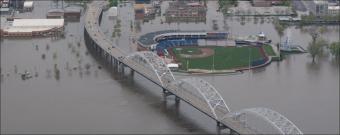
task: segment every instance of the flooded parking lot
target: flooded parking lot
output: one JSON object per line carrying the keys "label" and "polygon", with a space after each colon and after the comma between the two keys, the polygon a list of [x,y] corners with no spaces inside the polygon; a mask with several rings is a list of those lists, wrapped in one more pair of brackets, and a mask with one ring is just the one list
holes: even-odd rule
{"label": "flooded parking lot", "polygon": [[[54,40],[50,38],[18,39],[4,39],[1,44],[1,133],[12,133],[16,134],[25,133],[53,133],[57,134],[68,133],[141,133],[145,134],[154,133],[217,133],[214,121],[187,104],[183,102],[177,107],[170,96],[166,104],[162,97],[160,88],[148,80],[139,75],[122,77],[105,67],[103,63],[92,54],[88,50],[84,44],[83,33],[84,21],[83,16],[79,22],[68,22],[65,28],[65,38]],[[266,107],[277,111],[284,115],[298,126],[305,134],[312,133],[339,133],[339,64],[328,56],[320,59],[314,65],[308,53],[288,55],[282,62],[273,62],[267,67],[237,74],[194,76],[203,78],[216,87],[229,106],[234,111],[251,107]],[[279,42],[279,37],[272,24],[270,18],[258,18],[258,22],[252,17],[247,17],[244,22],[239,18],[226,18],[215,10],[217,6],[216,1],[208,2],[207,21],[195,23],[162,23],[165,17],[161,16],[148,22],[136,21],[134,17],[133,7],[130,3],[119,8],[119,18],[121,22],[121,35],[112,38],[113,29],[117,21],[108,19],[105,11],[101,26],[107,37],[112,39],[121,48],[128,52],[136,52],[136,46],[131,40],[146,33],[162,30],[190,30],[213,31],[213,19],[219,26],[219,31],[228,31],[235,35],[243,36],[256,34],[262,31],[275,43]],[[26,13],[18,15],[36,18],[45,18],[45,14],[55,3],[48,1],[38,1],[33,13]],[[310,35],[299,28],[290,27],[293,41],[305,48],[311,40]],[[337,41],[339,36],[339,27],[331,26],[328,31],[322,35],[327,41]],[[26,71],[30,72],[33,77],[23,81],[19,74]],[[189,77],[174,73],[177,78]],[[162,6],[162,13],[166,7],[166,2]]]}

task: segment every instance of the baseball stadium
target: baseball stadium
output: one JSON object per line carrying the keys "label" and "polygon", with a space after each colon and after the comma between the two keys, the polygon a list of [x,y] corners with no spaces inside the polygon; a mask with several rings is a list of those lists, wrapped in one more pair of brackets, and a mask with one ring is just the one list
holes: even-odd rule
{"label": "baseball stadium", "polygon": [[228,32],[207,32],[179,31],[170,30],[166,31],[160,31],[144,34],[137,41],[139,50],[150,50],[155,52],[165,60],[170,69],[183,72],[194,73],[216,73],[233,72],[261,67],[271,63],[272,57],[276,56],[276,53],[271,45],[266,43],[260,43],[256,40],[256,44],[238,44],[239,40],[230,40]]}

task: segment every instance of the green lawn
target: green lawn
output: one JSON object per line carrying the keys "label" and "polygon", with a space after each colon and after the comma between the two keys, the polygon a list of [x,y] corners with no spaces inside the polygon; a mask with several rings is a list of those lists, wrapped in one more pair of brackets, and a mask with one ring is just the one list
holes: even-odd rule
{"label": "green lawn", "polygon": [[[246,47],[210,47],[208,48],[213,48],[215,52],[215,54],[216,55],[203,58],[189,58],[187,59],[179,56],[180,51],[178,49],[174,48],[173,47],[173,51],[175,54],[177,59],[181,62],[182,66],[181,68],[182,70],[186,70],[187,68],[192,69],[203,69],[212,70],[210,69],[221,70],[230,69],[244,67],[248,67],[249,65],[249,57],[251,60],[256,60],[262,58],[259,48],[254,47],[250,47],[244,46]],[[191,50],[193,49],[191,48],[183,48],[181,51]]]}
{"label": "green lawn", "polygon": [[276,56],[276,53],[274,51],[272,46],[270,45],[264,45],[264,47],[263,45],[264,49],[267,54],[267,55],[272,56]]}

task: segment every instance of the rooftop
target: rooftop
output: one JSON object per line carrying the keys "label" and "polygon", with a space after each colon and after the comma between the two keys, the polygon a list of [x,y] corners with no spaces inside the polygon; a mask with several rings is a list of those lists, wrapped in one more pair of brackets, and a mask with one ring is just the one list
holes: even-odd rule
{"label": "rooftop", "polygon": [[41,27],[58,26],[63,26],[64,24],[64,19],[14,19],[12,26],[17,27]]}
{"label": "rooftop", "polygon": [[39,31],[43,31],[55,28],[59,28],[64,26],[64,19],[13,19],[15,20],[11,23],[13,24],[7,23],[5,24],[10,24],[2,26],[2,29],[8,32],[28,32]]}
{"label": "rooftop", "polygon": [[340,10],[340,6],[328,6],[328,9],[333,10]]}
{"label": "rooftop", "polygon": [[26,1],[25,0],[24,5],[25,8],[29,8],[33,7],[33,1]]}
{"label": "rooftop", "polygon": [[144,9],[144,4],[135,4],[134,7],[135,10],[142,9]]}
{"label": "rooftop", "polygon": [[317,4],[328,4],[328,1],[324,0],[314,0],[314,3]]}

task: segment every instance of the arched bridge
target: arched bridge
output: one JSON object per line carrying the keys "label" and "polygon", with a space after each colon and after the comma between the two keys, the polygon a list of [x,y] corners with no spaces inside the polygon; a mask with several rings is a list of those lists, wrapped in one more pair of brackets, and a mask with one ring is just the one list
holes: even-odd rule
{"label": "arched bridge", "polygon": [[240,134],[249,134],[266,133],[249,124],[247,118],[253,116],[255,116],[268,124],[275,129],[278,133],[285,134],[302,134],[301,130],[285,117],[277,112],[266,108],[252,108],[234,112],[230,110],[226,102],[216,89],[210,83],[198,78],[187,78],[176,80],[171,71],[162,59],[152,52],[145,51],[128,54],[119,48],[114,43],[107,39],[105,35],[101,30],[99,25],[100,25],[103,9],[107,7],[108,3],[107,1],[93,1],[88,4],[85,19],[85,25],[84,36],[85,42],[89,49],[97,54],[121,72],[124,73],[125,67],[130,68],[131,73],[136,72],[163,88],[164,96],[175,95],[177,104],[181,100],[186,102],[198,110],[215,120],[219,127],[226,127],[232,132]]}

